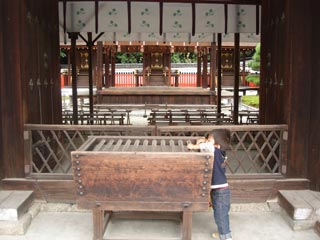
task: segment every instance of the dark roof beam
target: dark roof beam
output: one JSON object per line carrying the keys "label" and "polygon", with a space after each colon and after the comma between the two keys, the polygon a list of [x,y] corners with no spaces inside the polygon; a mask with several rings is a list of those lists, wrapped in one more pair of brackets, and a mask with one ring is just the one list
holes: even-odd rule
{"label": "dark roof beam", "polygon": [[[199,3],[206,3],[229,4],[239,4],[258,5],[256,4],[261,5],[261,0],[200,0],[195,2],[198,4]],[[135,0],[129,2],[149,2],[176,3],[191,3],[195,0],[157,0],[153,1],[143,0]],[[59,0],[60,2],[64,1],[71,2],[85,2],[96,1],[94,0]],[[110,1],[117,2],[123,2],[123,0],[98,0],[101,2],[106,2]]]}
{"label": "dark roof beam", "polygon": [[99,0],[95,0],[95,33],[98,33],[98,29],[99,25],[98,26],[99,19],[98,21],[99,11]]}

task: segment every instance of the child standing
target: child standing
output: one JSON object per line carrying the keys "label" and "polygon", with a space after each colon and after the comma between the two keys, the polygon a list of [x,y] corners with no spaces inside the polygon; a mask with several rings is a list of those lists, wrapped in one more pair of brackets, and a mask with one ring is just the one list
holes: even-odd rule
{"label": "child standing", "polygon": [[[210,194],[214,216],[215,221],[217,225],[219,234],[220,240],[232,240],[229,221],[230,201],[230,191],[225,173],[226,171],[226,149],[228,149],[230,141],[230,131],[226,129],[217,129],[212,132],[206,139],[202,138],[198,139],[196,144],[188,144],[188,149],[199,149],[202,151],[210,151],[214,153],[213,174],[212,172],[211,189]],[[215,234],[212,235],[215,237]]]}

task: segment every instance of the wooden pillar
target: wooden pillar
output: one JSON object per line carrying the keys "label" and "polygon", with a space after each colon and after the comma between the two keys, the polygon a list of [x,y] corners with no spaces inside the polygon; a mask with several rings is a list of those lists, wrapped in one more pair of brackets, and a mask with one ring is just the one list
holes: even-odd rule
{"label": "wooden pillar", "polygon": [[202,82],[202,86],[203,88],[207,88],[208,86],[208,70],[207,72],[208,62],[207,47],[204,47],[202,53],[203,51],[203,67]]}
{"label": "wooden pillar", "polygon": [[235,44],[234,53],[234,69],[235,73],[234,78],[234,103],[233,120],[234,124],[238,124],[239,105],[239,71],[240,53],[240,35],[239,33],[235,33],[234,44]]}
{"label": "wooden pillar", "polygon": [[[171,86],[171,52],[168,52],[167,55],[167,59],[168,73],[168,85]],[[174,83],[173,86],[175,85]]]}
{"label": "wooden pillar", "polygon": [[110,59],[111,51],[110,47],[107,47],[105,53],[105,87],[108,88],[111,86],[110,69]]}
{"label": "wooden pillar", "polygon": [[217,64],[218,68],[217,89],[217,112],[220,113],[221,113],[221,109],[222,89],[222,68],[221,63],[222,63],[221,59],[222,55],[222,34],[220,33],[218,33],[218,47]]}
{"label": "wooden pillar", "polygon": [[19,0],[13,0],[11,1],[0,1],[0,24],[1,30],[0,39],[0,48],[1,56],[0,67],[1,71],[0,76],[0,116],[1,120],[0,131],[0,165],[1,165],[4,177],[24,177],[24,153],[23,149],[24,143],[24,134],[23,130],[24,126],[23,117],[23,108],[24,104],[23,97],[23,85],[26,81],[25,76],[21,76],[21,71],[24,65],[22,53],[24,49],[22,47],[24,43],[22,36],[21,36],[24,25],[22,23],[26,23],[26,16],[21,14],[21,8],[22,2]]}
{"label": "wooden pillar", "polygon": [[143,55],[143,85],[146,86],[149,84],[149,80],[148,71],[150,71],[150,58],[151,54],[148,52],[149,48],[145,47],[145,49]]}
{"label": "wooden pillar", "polygon": [[70,86],[71,79],[72,75],[71,68],[71,49],[68,48],[67,51],[68,60],[66,61],[68,61],[67,66],[68,64],[68,70],[67,74],[68,78],[68,86]]}
{"label": "wooden pillar", "polygon": [[[4,2],[5,1],[0,1],[0,30],[1,28],[0,35],[0,117],[0,129],[3,129],[2,117],[3,115],[2,109],[4,109],[4,99],[2,98],[3,94],[3,91],[5,87],[5,83],[4,64],[4,58],[3,37],[3,31],[4,27],[3,25],[4,21],[3,20],[3,16],[5,16],[5,13],[3,12],[4,6],[3,8]],[[4,137],[6,136],[2,135],[2,131],[1,130],[0,137],[0,179],[2,179],[5,177],[4,162],[5,157],[4,156],[4,145],[3,145],[5,140]]]}
{"label": "wooden pillar", "polygon": [[115,87],[115,61],[116,61],[115,57],[116,51],[115,47],[112,47],[111,52],[111,86],[114,87]]}
{"label": "wooden pillar", "polygon": [[211,43],[210,60],[210,90],[213,91],[215,90],[216,84],[216,80],[215,82],[216,76],[216,43],[214,38],[214,42]]}
{"label": "wooden pillar", "polygon": [[197,87],[200,87],[201,85],[201,72],[202,74],[201,67],[201,54],[200,47],[197,47]]}
{"label": "wooden pillar", "polygon": [[242,83],[244,87],[246,84],[246,73],[245,69],[246,63],[246,52],[244,49],[242,52],[242,62],[243,60],[242,67]]}
{"label": "wooden pillar", "polygon": [[[94,42],[93,44],[92,38],[92,34],[90,31],[88,34],[88,40],[87,44],[88,48],[88,55],[89,75],[89,107],[90,115],[93,116],[93,81],[92,64],[92,49]],[[93,124],[93,122],[90,123]]]}
{"label": "wooden pillar", "polygon": [[73,121],[76,126],[78,123],[78,113],[77,94],[77,75],[76,48],[76,41],[78,37],[78,33],[70,33],[69,36],[70,39],[71,37],[71,53],[70,53],[72,68],[72,94],[73,112]]}
{"label": "wooden pillar", "polygon": [[96,86],[97,90],[101,90],[102,89],[103,79],[103,45],[101,41],[98,41],[97,44],[97,71],[96,82]]}

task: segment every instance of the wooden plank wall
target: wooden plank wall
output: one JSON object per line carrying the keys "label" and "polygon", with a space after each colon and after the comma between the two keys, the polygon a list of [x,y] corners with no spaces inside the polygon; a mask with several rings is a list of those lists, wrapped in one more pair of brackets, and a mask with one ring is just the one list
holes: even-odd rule
{"label": "wooden plank wall", "polygon": [[285,30],[286,26],[285,11],[285,0],[273,0],[271,1],[262,1],[261,45],[261,69],[260,92],[260,113],[261,123],[274,124],[274,123],[281,124],[286,123],[283,115],[285,107],[284,99],[287,99],[288,92],[284,82],[286,80],[284,74],[285,58],[284,60],[285,50],[284,46],[285,44]]}
{"label": "wooden plank wall", "polygon": [[2,51],[4,75],[1,79],[1,96],[0,96],[2,105],[1,110],[1,130],[2,156],[4,176],[8,176],[23,177],[24,166],[23,163],[23,114],[22,88],[21,73],[21,59],[22,53],[20,45],[21,33],[22,26],[20,25],[21,9],[21,5],[19,0],[14,0],[10,1],[2,1],[2,12],[1,16],[3,40],[3,51]]}
{"label": "wooden plank wall", "polygon": [[312,27],[312,60],[311,58],[312,64],[311,90],[310,111],[309,138],[308,140],[309,144],[307,151],[309,155],[308,158],[309,159],[307,169],[308,173],[308,177],[311,181],[311,187],[316,190],[320,191],[320,150],[319,146],[320,140],[320,133],[319,129],[320,123],[320,110],[319,103],[320,81],[320,42],[320,27],[319,16],[320,2],[316,0],[313,0],[311,4]]}
{"label": "wooden plank wall", "polygon": [[[4,20],[3,15],[4,17],[3,8],[4,10],[3,4],[4,6],[3,1],[0,1],[0,48],[0,96],[3,96],[4,82],[2,79],[4,79],[4,58],[3,39],[3,33],[2,29],[3,29]],[[4,170],[3,151],[3,139],[2,135],[3,131],[0,131],[0,178],[1,180],[4,176]],[[4,102],[2,98],[0,97],[0,115],[2,112],[3,107],[4,109]],[[2,119],[0,116],[0,129],[2,129]],[[0,190],[1,188],[1,182],[0,184]]]}
{"label": "wooden plank wall", "polygon": [[[56,0],[41,2],[34,0],[26,0],[23,11],[26,17],[21,19],[21,25],[25,26],[23,29],[23,35],[21,41],[26,42],[27,48],[22,48],[23,52],[23,73],[24,79],[21,80],[28,84],[24,84],[25,104],[26,111],[25,118],[25,123],[59,123],[61,118],[61,103],[59,63],[59,28],[57,20],[58,18],[58,1]],[[29,86],[32,82],[33,86]]]}
{"label": "wooden plank wall", "polygon": [[319,90],[319,39],[317,15],[316,11],[311,11],[320,4],[315,0],[306,1],[292,0],[273,0],[271,1],[262,1],[262,14],[261,83],[260,85],[261,99],[261,123],[271,124],[276,123],[278,124],[283,123],[288,124],[289,129],[288,134],[288,167],[287,172],[289,177],[306,177],[311,179],[311,185],[313,189],[319,189],[319,148],[317,144],[320,140],[318,131],[316,131],[319,125],[319,108],[316,104]]}
{"label": "wooden plank wall", "polygon": [[33,0],[11,0],[9,1],[1,1],[1,21],[2,25],[1,38],[2,42],[1,53],[1,94],[0,98],[1,106],[0,114],[1,118],[1,154],[0,158],[3,166],[2,177],[24,177],[24,147],[23,132],[25,123],[59,123],[61,118],[61,99],[59,75],[59,44],[58,21],[58,0],[41,1]]}

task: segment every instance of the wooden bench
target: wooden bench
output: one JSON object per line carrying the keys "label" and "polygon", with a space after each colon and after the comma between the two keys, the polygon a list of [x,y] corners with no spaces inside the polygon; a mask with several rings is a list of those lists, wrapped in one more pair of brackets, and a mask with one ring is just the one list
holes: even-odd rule
{"label": "wooden bench", "polygon": [[200,125],[217,124],[215,125],[224,124],[228,124],[232,123],[232,119],[223,113],[218,113],[214,110],[210,109],[186,110],[157,110],[153,109],[150,114],[149,119],[149,125],[159,125],[163,124],[170,125],[176,125],[180,123],[194,125]]}
{"label": "wooden bench", "polygon": [[243,111],[239,111],[238,116],[239,114],[240,124],[243,124],[244,123],[243,118],[246,117],[247,117],[246,122],[246,124],[258,123],[259,113],[259,111],[241,110]]}
{"label": "wooden bench", "polygon": [[187,143],[196,141],[195,137],[173,137],[103,136],[91,137],[76,151],[72,152],[72,162],[77,195],[77,203],[80,208],[92,209],[93,213],[94,240],[102,240],[106,228],[110,219],[115,212],[135,212],[136,214],[149,212],[153,218],[157,220],[157,214],[162,213],[175,214],[181,217],[182,224],[181,239],[186,240],[191,240],[192,220],[192,213],[196,211],[207,211],[213,160],[213,155],[209,153],[193,152],[187,150]]}
{"label": "wooden bench", "polygon": [[150,115],[148,119],[150,125],[154,125],[163,123],[165,124],[174,125],[178,123],[184,123],[188,122],[188,115],[187,110],[158,110],[152,109]]}
{"label": "wooden bench", "polygon": [[[86,124],[108,125],[115,125],[117,122],[120,126],[125,124],[125,119],[127,116],[127,124],[130,124],[130,120],[128,115],[129,115],[127,111],[120,111],[98,110],[94,110],[92,114],[87,110],[86,111],[82,110],[81,109],[78,113],[78,117],[79,123],[83,125]],[[62,112],[62,122],[65,124],[73,124],[73,112],[69,110]]]}

